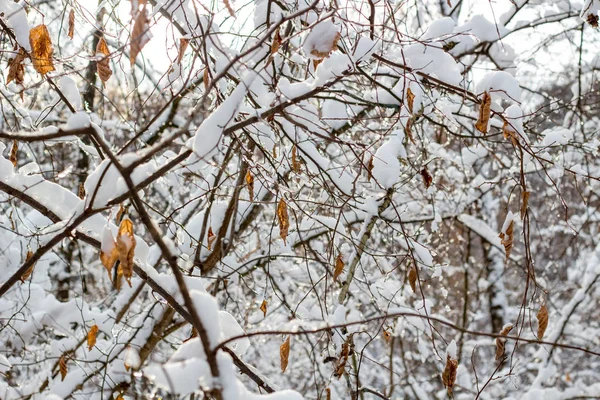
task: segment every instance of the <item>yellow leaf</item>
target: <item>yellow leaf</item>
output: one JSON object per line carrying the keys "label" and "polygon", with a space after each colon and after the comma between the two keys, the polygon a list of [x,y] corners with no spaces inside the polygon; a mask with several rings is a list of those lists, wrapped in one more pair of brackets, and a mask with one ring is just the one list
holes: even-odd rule
{"label": "yellow leaf", "polygon": [[150,38],[149,27],[149,20],[147,8],[145,3],[137,14],[134,23],[131,36],[130,53],[130,60],[131,66],[133,66],[137,57],[137,56],[142,49],[148,42]]}
{"label": "yellow leaf", "polygon": [[90,352],[95,345],[98,332],[99,329],[97,325],[93,325],[90,329],[87,335],[87,341],[88,349]]}
{"label": "yellow leaf", "polygon": [[133,267],[134,263],[133,261],[136,243],[136,241],[133,232],[133,224],[131,220],[127,218],[124,218],[120,225],[116,241],[116,248],[118,252],[118,256],[120,263],[119,267],[121,270],[130,287],[131,287],[131,279],[133,272]]}
{"label": "yellow leaf", "polygon": [[548,312],[547,308],[545,304],[543,304],[538,312],[536,317],[538,321],[538,329],[537,336],[539,340],[542,340],[548,325]]}
{"label": "yellow leaf", "polygon": [[249,194],[249,198],[251,202],[253,202],[254,196],[254,191],[253,193],[254,185],[254,178],[251,173],[249,169],[246,174],[245,179],[247,185],[247,189]]}
{"label": "yellow leaf", "polygon": [[277,214],[279,222],[280,228],[280,236],[284,241],[284,246],[286,243],[286,239],[288,234],[289,224],[289,220],[287,208],[287,204],[282,197],[278,204],[277,210]]}
{"label": "yellow leaf", "polygon": [[484,92],[481,100],[479,112],[479,116],[475,126],[478,131],[485,134],[488,132],[488,126],[490,117],[491,107],[491,96],[486,92]]}
{"label": "yellow leaf", "polygon": [[290,349],[290,337],[288,336],[286,340],[280,347],[280,364],[282,373],[284,373],[287,368],[289,359]]}
{"label": "yellow leaf", "polygon": [[96,48],[96,56],[103,56],[96,63],[98,75],[103,83],[107,81],[112,75],[112,71],[110,67],[110,60],[108,57],[110,53],[106,42],[104,38],[100,38],[100,39]]}
{"label": "yellow leaf", "polygon": [[260,309],[263,313],[264,317],[266,317],[267,311],[267,301],[265,300],[263,300],[260,306]]}
{"label": "yellow leaf", "polygon": [[343,271],[345,265],[341,254],[339,254],[336,259],[334,273],[333,277],[334,281],[336,281]]}
{"label": "yellow leaf", "polygon": [[71,9],[69,14],[68,25],[68,37],[72,40],[74,36],[75,22],[75,14],[73,9]]}
{"label": "yellow leaf", "polygon": [[31,51],[30,53],[34,69],[39,73],[43,75],[47,73],[55,70],[52,58],[53,50],[50,36],[48,31],[46,25],[42,24],[35,27],[30,30],[29,39],[31,47]]}
{"label": "yellow leaf", "polygon": [[61,381],[64,381],[65,377],[66,377],[68,372],[67,368],[67,364],[65,355],[64,354],[60,357],[59,362],[59,369],[61,376]]}

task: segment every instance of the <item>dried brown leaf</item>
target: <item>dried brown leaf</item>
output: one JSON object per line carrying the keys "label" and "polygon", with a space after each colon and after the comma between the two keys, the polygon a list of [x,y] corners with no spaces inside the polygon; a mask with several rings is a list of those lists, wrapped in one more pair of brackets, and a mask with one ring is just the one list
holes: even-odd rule
{"label": "dried brown leaf", "polygon": [[408,280],[412,289],[415,294],[416,292],[417,272],[416,268],[414,266],[409,270],[408,275]]}
{"label": "dried brown leaf", "polygon": [[586,22],[587,20],[588,24],[594,28],[598,28],[599,26],[599,18],[597,14],[595,13],[588,13],[586,17]]}
{"label": "dried brown leaf", "polygon": [[538,312],[536,317],[538,321],[538,329],[537,336],[539,340],[542,340],[543,338],[548,325],[548,312],[547,308],[545,304],[543,304]]}
{"label": "dried brown leaf", "polygon": [[282,373],[284,373],[287,368],[289,360],[290,348],[290,337],[288,336],[286,340],[280,347],[280,364]]}
{"label": "dried brown leaf", "polygon": [[384,330],[383,331],[383,335],[384,341],[388,344],[389,344],[392,338],[392,335],[390,331],[386,329]]}
{"label": "dried brown leaf", "polygon": [[521,203],[520,214],[522,220],[525,216],[527,210],[529,198],[530,196],[530,192],[526,191],[525,191],[523,192],[522,193],[522,201]]}
{"label": "dried brown leaf", "polygon": [[90,329],[87,335],[87,341],[88,351],[91,351],[94,346],[95,346],[98,332],[99,329],[97,325],[93,325]]}
{"label": "dried brown leaf", "polygon": [[116,215],[115,219],[116,223],[119,223],[119,225],[122,218],[122,217],[126,211],[122,203],[119,205],[119,209]]}
{"label": "dried brown leaf", "polygon": [[18,161],[18,144],[17,140],[13,140],[9,158],[10,162],[12,163],[14,167],[17,167]]}
{"label": "dried brown leaf", "polygon": [[407,90],[407,101],[408,109],[412,115],[413,112],[413,109],[415,96],[409,87]]}
{"label": "dried brown leaf", "polygon": [[96,65],[98,74],[100,78],[103,83],[107,81],[112,75],[112,71],[110,67],[110,60],[108,57],[110,53],[106,42],[104,38],[100,38],[100,39],[96,48],[96,56],[102,56],[102,58],[97,61]]}
{"label": "dried brown leaf", "polygon": [[[495,339],[496,345],[496,352],[495,357],[496,361],[500,361],[504,359],[505,345],[506,339],[502,337],[499,337]],[[508,324],[503,327],[499,334],[502,336],[507,336],[513,328],[513,324]]]}
{"label": "dried brown leaf", "polygon": [[207,66],[204,70],[203,75],[203,83],[206,91],[209,87],[209,79],[210,79],[208,67]]}
{"label": "dried brown leaf", "polygon": [[190,40],[186,38],[180,38],[180,41],[178,50],[177,63],[181,64],[185,51],[187,48],[189,44]]}
{"label": "dried brown leaf", "polygon": [[67,363],[65,355],[64,354],[60,357],[59,362],[59,369],[61,376],[61,381],[65,381],[64,380],[67,375],[68,371],[67,367]]}
{"label": "dried brown leaf", "polygon": [[313,59],[313,69],[316,70],[319,65],[323,60],[324,59]]}
{"label": "dried brown leaf", "polygon": [[31,57],[34,69],[39,73],[43,75],[47,73],[55,70],[52,58],[53,51],[51,39],[46,25],[42,24],[35,27],[30,30],[29,38],[31,49],[30,55]]}
{"label": "dried brown leaf", "polygon": [[14,58],[10,59],[8,65],[8,73],[6,81],[7,86],[13,79],[17,84],[22,85],[24,82],[24,67],[23,62],[27,57],[26,53],[24,49],[20,47],[17,53]]}
{"label": "dried brown leaf", "polygon": [[126,218],[120,224],[116,242],[116,248],[118,252],[118,256],[120,263],[119,269],[121,270],[130,287],[131,287],[131,279],[133,272],[133,267],[134,263],[133,261],[136,243],[136,241],[133,232],[133,224],[131,220]]}
{"label": "dried brown leaf", "polygon": [[512,220],[509,225],[505,232],[501,232],[499,235],[500,239],[501,237],[501,242],[505,249],[506,258],[508,259],[510,256],[511,251],[513,246],[514,232],[514,220]]}
{"label": "dried brown leaf", "polygon": [[75,14],[73,9],[71,9],[69,14],[68,23],[68,37],[72,40],[74,36],[75,22]]}
{"label": "dried brown leaf", "polygon": [[335,282],[342,273],[345,265],[341,254],[339,254],[336,259],[334,272],[333,277],[333,278]]}
{"label": "dried brown leaf", "polygon": [[289,218],[287,209],[287,205],[284,199],[282,197],[278,203],[277,212],[277,216],[279,221],[280,229],[280,236],[284,241],[284,246],[286,243],[286,239],[288,234],[289,224]]}
{"label": "dried brown leaf", "polygon": [[299,163],[297,155],[297,147],[295,144],[292,148],[292,170],[296,173],[300,173],[301,171],[300,163]]}
{"label": "dried brown leaf", "polygon": [[478,131],[485,134],[488,132],[488,126],[490,117],[491,109],[491,97],[486,90],[483,94],[479,110],[479,116],[475,126]]}
{"label": "dried brown leaf", "polygon": [[424,167],[420,172],[421,175],[423,179],[425,187],[427,190],[433,183],[433,178],[426,167]]}
{"label": "dried brown leaf", "polygon": [[372,170],[373,172],[374,164],[374,155],[370,157],[368,162],[367,165],[368,181],[370,182],[373,177]]}
{"label": "dried brown leaf", "polygon": [[214,234],[211,226],[209,226],[207,241],[207,247],[210,252],[212,249],[212,245],[216,239],[216,235]]}
{"label": "dried brown leaf", "polygon": [[331,400],[331,389],[329,388],[324,389],[326,390],[326,400]]}
{"label": "dried brown leaf", "polygon": [[337,378],[341,377],[345,371],[345,367],[350,353],[350,336],[342,345],[341,353],[336,363],[336,368],[333,375]]}
{"label": "dried brown leaf", "polygon": [[[107,271],[109,278],[112,283],[112,269],[119,257],[119,253],[116,244],[112,235],[109,230],[111,243],[104,244],[111,247],[105,249],[101,248],[100,253],[100,259],[102,264]],[[107,250],[106,252],[103,250]]]}
{"label": "dried brown leaf", "polygon": [[442,378],[444,386],[447,390],[449,395],[453,394],[452,393],[453,387],[455,383],[457,374],[458,361],[456,359],[452,359],[448,354],[447,358],[446,363],[444,370],[442,374]]}
{"label": "dried brown leaf", "polygon": [[409,139],[411,143],[415,144],[415,142],[412,133],[413,118],[408,118],[406,124],[404,131],[405,132],[405,136]]}
{"label": "dried brown leaf", "polygon": [[138,12],[134,21],[134,25],[132,30],[130,48],[130,60],[131,66],[133,66],[137,57],[137,56],[144,46],[148,43],[149,39],[149,19],[148,12],[146,8],[146,4],[143,4],[142,9]]}
{"label": "dried brown leaf", "polygon": [[277,52],[280,47],[282,43],[282,38],[280,34],[280,30],[278,28],[277,31],[275,33],[271,46],[271,55],[275,54]]}
{"label": "dried brown leaf", "polygon": [[516,146],[518,142],[518,139],[517,134],[514,130],[508,123],[505,119],[503,126],[503,137],[506,139],[510,139],[512,143]]}
{"label": "dried brown leaf", "polygon": [[263,313],[264,317],[266,317],[267,311],[267,301],[265,300],[263,300],[260,306],[260,309]]}
{"label": "dried brown leaf", "polygon": [[84,199],[86,194],[85,187],[83,182],[80,182],[78,189],[78,196],[80,199]]}
{"label": "dried brown leaf", "polygon": [[254,178],[249,169],[246,174],[245,179],[249,196],[250,201],[253,202],[254,198]]}
{"label": "dried brown leaf", "polygon": [[[316,49],[312,49],[310,52],[311,55],[320,59],[323,59],[327,57],[334,51],[337,49],[337,45],[342,35],[338,32],[334,38],[329,46],[327,51],[320,51]],[[316,65],[315,68],[316,70]]]}
{"label": "dried brown leaf", "polygon": [[[31,275],[34,269],[36,263],[33,263],[23,274],[20,278],[20,279],[23,284]],[[33,252],[29,250],[27,253],[26,258],[26,262],[33,256]]]}

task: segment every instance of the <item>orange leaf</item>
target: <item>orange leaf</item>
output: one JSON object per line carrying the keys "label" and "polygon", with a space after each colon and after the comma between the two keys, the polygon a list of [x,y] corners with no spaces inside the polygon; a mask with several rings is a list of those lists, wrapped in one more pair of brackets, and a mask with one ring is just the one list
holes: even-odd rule
{"label": "orange leaf", "polygon": [[112,276],[111,272],[113,267],[115,263],[119,257],[119,253],[116,246],[116,242],[115,242],[110,229],[107,226],[105,229],[100,252],[100,259],[104,267],[107,271],[110,280],[112,281]]}
{"label": "orange leaf", "polygon": [[263,300],[260,306],[260,309],[263,313],[264,317],[266,317],[267,311],[267,301],[265,300]]}
{"label": "orange leaf", "polygon": [[39,73],[43,75],[47,73],[55,70],[52,58],[53,50],[50,35],[45,24],[42,24],[35,27],[30,30],[29,39],[31,47],[31,51],[30,53],[34,69]]}
{"label": "orange leaf", "polygon": [[131,279],[133,272],[133,267],[134,263],[133,261],[136,242],[133,232],[133,224],[131,220],[127,218],[124,218],[120,225],[116,241],[116,248],[118,252],[118,256],[120,263],[119,267],[121,270],[130,287],[131,287]]}
{"label": "orange leaf", "polygon": [[290,349],[290,337],[288,336],[286,340],[280,347],[280,364],[282,373],[284,373],[287,368],[289,359]]}
{"label": "orange leaf", "polygon": [[482,98],[479,111],[479,116],[475,126],[478,131],[485,134],[488,132],[488,126],[490,117],[491,107],[491,96],[486,92],[484,92]]}
{"label": "orange leaf", "polygon": [[280,236],[284,241],[284,246],[286,243],[286,239],[288,234],[289,224],[289,218],[287,209],[287,205],[284,199],[282,197],[278,204],[277,210],[277,214],[279,222],[280,228]]}
{"label": "orange leaf", "polygon": [[102,58],[96,62],[97,70],[98,74],[103,83],[107,81],[111,77],[112,73],[110,66],[110,61],[108,57],[110,53],[106,42],[104,38],[100,38],[100,39],[96,48],[96,56],[102,56]]}
{"label": "orange leaf", "polygon": [[88,349],[90,352],[95,345],[98,332],[99,329],[97,325],[93,325],[90,329],[87,335],[87,341]]}
{"label": "orange leaf", "polygon": [[254,196],[254,191],[253,193],[254,187],[254,178],[251,173],[249,169],[246,174],[245,179],[247,186],[250,201],[253,202]]}

